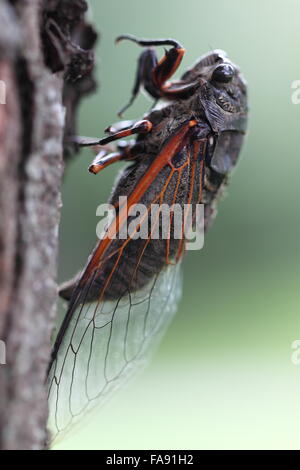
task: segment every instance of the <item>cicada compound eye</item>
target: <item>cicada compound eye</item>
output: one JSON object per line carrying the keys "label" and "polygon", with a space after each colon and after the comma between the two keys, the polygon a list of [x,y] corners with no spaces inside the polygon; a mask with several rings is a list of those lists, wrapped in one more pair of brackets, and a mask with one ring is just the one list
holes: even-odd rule
{"label": "cicada compound eye", "polygon": [[219,65],[214,69],[212,76],[212,80],[219,83],[227,83],[231,81],[234,75],[234,70],[233,66],[228,63],[224,63]]}

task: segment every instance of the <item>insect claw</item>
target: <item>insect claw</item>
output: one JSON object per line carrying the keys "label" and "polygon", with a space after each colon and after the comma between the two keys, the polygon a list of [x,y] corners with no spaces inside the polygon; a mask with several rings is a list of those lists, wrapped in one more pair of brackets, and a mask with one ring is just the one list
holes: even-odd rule
{"label": "insect claw", "polygon": [[138,38],[134,37],[136,36],[131,35],[127,34],[129,35],[124,34],[119,36],[115,39],[115,43],[116,45],[120,42],[127,39],[128,40],[130,40],[137,43],[139,42]]}
{"label": "insect claw", "polygon": [[93,147],[99,145],[100,145],[100,140],[96,138],[92,138],[81,136],[70,136],[67,140],[70,142],[74,143],[81,147]]}
{"label": "insect claw", "polygon": [[131,106],[134,100],[135,99],[131,99],[130,101],[117,112],[117,114],[119,118],[123,118],[123,115],[126,110]]}

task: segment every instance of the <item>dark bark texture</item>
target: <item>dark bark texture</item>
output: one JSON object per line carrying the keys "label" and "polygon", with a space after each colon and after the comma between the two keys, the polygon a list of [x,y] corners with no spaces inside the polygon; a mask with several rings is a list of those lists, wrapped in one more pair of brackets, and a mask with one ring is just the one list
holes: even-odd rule
{"label": "dark bark texture", "polygon": [[6,365],[0,365],[0,449],[16,450],[21,449],[35,450],[44,448],[47,440],[47,395],[45,380],[50,354],[50,339],[54,321],[57,293],[56,272],[59,217],[61,204],[60,189],[64,165],[63,154],[68,157],[76,151],[73,144],[68,143],[69,137],[76,133],[76,111],[81,97],[95,88],[92,72],[94,62],[92,49],[96,41],[96,35],[91,26],[87,25],[84,18],[87,7],[86,0],[1,0],[0,5],[0,75],[1,91],[5,90],[5,96],[0,96],[0,340],[6,343]]}

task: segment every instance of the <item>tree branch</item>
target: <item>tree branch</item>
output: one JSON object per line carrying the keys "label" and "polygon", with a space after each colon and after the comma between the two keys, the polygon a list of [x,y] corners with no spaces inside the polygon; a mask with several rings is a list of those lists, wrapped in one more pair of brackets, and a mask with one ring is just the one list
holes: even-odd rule
{"label": "tree branch", "polygon": [[[68,96],[67,128],[69,134],[74,132],[76,106],[79,101],[78,92],[75,101],[66,90],[81,86],[84,81],[94,82],[91,76],[93,57],[90,51],[84,50],[71,39],[79,27],[83,38],[93,30],[84,23],[84,16],[87,6],[84,0],[13,0],[0,3],[0,79],[6,88],[6,104],[0,104],[0,208],[1,212],[0,233],[0,339],[5,341],[7,349],[7,365],[0,365],[0,449],[42,449],[46,441],[47,402],[45,384],[45,377],[50,354],[50,338],[54,321],[57,292],[56,271],[60,202],[60,188],[63,170],[63,136],[65,132],[65,112],[63,98]],[[94,45],[96,38],[95,33],[88,44]]]}

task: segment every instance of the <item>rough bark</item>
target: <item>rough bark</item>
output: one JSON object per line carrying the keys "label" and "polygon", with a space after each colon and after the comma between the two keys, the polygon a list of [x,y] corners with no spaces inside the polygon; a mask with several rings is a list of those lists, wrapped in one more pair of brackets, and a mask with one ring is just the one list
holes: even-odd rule
{"label": "rough bark", "polygon": [[[47,438],[46,426],[47,416],[47,395],[45,380],[50,354],[50,338],[55,316],[55,308],[57,295],[56,270],[60,200],[60,188],[63,170],[63,136],[75,133],[76,107],[82,94],[94,88],[94,82],[91,76],[93,57],[89,50],[84,50],[81,45],[88,49],[94,45],[96,37],[91,28],[84,23],[84,15],[88,4],[83,0],[3,0],[0,4],[0,78],[6,89],[6,104],[0,104],[0,338],[6,345],[6,365],[0,365],[0,449],[43,449]],[[73,147],[65,146],[66,154],[74,151]]]}

